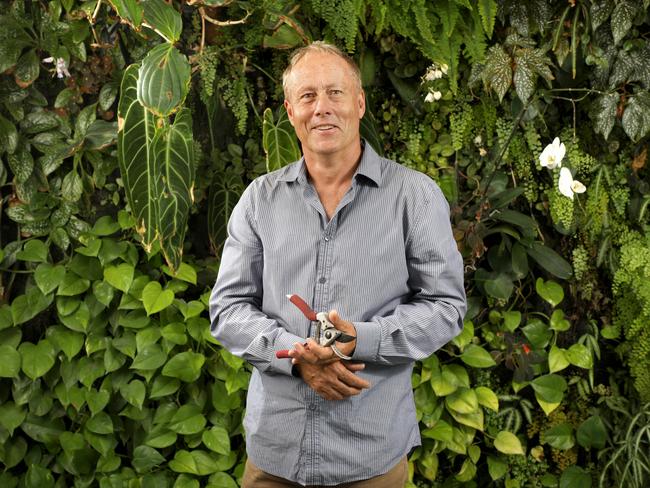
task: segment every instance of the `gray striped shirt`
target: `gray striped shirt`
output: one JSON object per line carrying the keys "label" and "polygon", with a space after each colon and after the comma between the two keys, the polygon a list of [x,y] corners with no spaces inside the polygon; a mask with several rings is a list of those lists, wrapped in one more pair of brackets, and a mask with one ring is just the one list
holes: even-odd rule
{"label": "gray striped shirt", "polygon": [[[429,356],[459,333],[466,308],[462,261],[451,232],[448,205],[440,189],[429,177],[380,157],[367,142],[351,186],[329,221],[313,186],[309,182],[303,160],[256,179],[246,190],[231,215],[219,273],[210,299],[211,333],[232,353],[249,361],[254,367],[249,387],[244,423],[248,455],[253,463],[266,472],[306,485],[332,485],[370,478],[389,471],[420,439],[411,385],[412,362]],[[275,350],[288,349],[312,334],[311,324],[285,296],[298,293],[316,311],[338,310],[342,318],[354,322],[358,336],[353,358],[367,365],[359,374],[373,385],[359,394],[340,401],[328,401],[319,396],[299,378],[292,376],[290,359],[275,359]]]}

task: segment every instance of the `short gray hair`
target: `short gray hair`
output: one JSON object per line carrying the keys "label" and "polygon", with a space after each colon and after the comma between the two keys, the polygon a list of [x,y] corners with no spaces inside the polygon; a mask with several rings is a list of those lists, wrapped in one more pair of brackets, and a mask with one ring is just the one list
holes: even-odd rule
{"label": "short gray hair", "polygon": [[362,90],[361,74],[358,66],[351,57],[344,53],[336,46],[323,41],[315,41],[310,44],[296,49],[290,56],[289,63],[282,76],[282,84],[285,98],[287,98],[287,89],[288,79],[297,63],[308,54],[314,52],[331,54],[337,56],[345,61],[351,70],[357,86],[358,90]]}

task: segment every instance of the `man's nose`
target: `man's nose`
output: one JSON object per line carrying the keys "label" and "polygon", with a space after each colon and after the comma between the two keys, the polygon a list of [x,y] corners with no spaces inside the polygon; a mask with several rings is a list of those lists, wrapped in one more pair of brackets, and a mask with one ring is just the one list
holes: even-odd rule
{"label": "man's nose", "polygon": [[315,111],[315,115],[327,115],[331,113],[331,104],[327,94],[319,94],[316,99]]}

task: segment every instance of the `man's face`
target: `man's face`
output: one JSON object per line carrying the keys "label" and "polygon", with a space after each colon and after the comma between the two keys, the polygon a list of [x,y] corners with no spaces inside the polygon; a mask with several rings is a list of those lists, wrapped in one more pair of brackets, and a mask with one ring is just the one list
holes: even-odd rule
{"label": "man's face", "polygon": [[363,91],[359,89],[351,69],[345,61],[338,56],[327,53],[313,52],[306,55],[295,65],[287,82],[287,97],[285,104],[289,118],[303,147],[303,153],[307,156],[314,154],[326,155],[341,154],[359,144],[359,123],[365,111],[365,100]]}

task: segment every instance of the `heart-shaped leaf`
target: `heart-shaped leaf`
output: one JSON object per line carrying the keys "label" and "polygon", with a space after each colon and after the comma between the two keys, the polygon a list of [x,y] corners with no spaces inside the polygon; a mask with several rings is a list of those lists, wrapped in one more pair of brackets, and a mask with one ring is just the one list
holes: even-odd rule
{"label": "heart-shaped leaf", "polygon": [[142,445],[135,448],[133,455],[132,463],[138,472],[145,472],[157,466],[166,460],[156,449],[148,446]]}
{"label": "heart-shaped leaf", "polygon": [[564,450],[571,449],[575,444],[575,440],[572,426],[566,423],[562,423],[551,428],[545,431],[543,435],[544,441],[556,449]]}
{"label": "heart-shaped leaf", "polygon": [[164,364],[167,360],[167,356],[158,344],[150,344],[145,346],[139,351],[132,364],[130,369],[149,370],[155,370]]}
{"label": "heart-shaped leaf", "polygon": [[0,345],[0,377],[11,378],[17,377],[20,371],[21,365],[21,355],[14,347],[4,344],[6,345]]}
{"label": "heart-shaped leaf", "polygon": [[126,401],[137,408],[141,408],[145,398],[146,388],[143,382],[139,380],[133,380],[129,383],[124,385],[120,388],[120,392]]}
{"label": "heart-shaped leaf", "polygon": [[161,284],[155,281],[152,281],[145,286],[142,293],[142,299],[147,315],[161,311],[173,303],[174,293],[170,290],[163,290]]}
{"label": "heart-shaped leaf", "polygon": [[20,345],[19,349],[22,359],[22,370],[27,376],[33,380],[42,376],[51,369],[55,362],[56,351],[48,339],[43,339],[36,345],[29,342],[24,342]]}
{"label": "heart-shaped leaf", "polygon": [[564,292],[561,286],[557,283],[551,280],[545,281],[541,278],[536,279],[536,291],[540,296],[554,307],[558,305],[563,300],[564,296]]}
{"label": "heart-shaped leaf", "polygon": [[25,261],[35,262],[39,262],[43,263],[47,262],[48,249],[44,242],[38,239],[33,239],[25,243],[23,250],[16,253],[16,258]]}
{"label": "heart-shaped leaf", "polygon": [[168,426],[169,429],[179,434],[195,434],[203,431],[207,421],[198,406],[191,404],[181,406],[173,416]]}
{"label": "heart-shaped leaf", "polygon": [[470,366],[478,368],[485,368],[495,366],[496,363],[491,355],[482,347],[474,344],[469,344],[464,350],[461,356],[460,355],[462,361]]}
{"label": "heart-shaped leaf", "polygon": [[497,435],[494,441],[494,447],[499,451],[505,454],[518,455],[524,455],[524,453],[521,442],[516,435],[510,432],[506,431],[500,431]]}
{"label": "heart-shaped leaf", "polygon": [[550,350],[548,359],[549,365],[549,372],[554,373],[560,371],[566,368],[570,363],[567,357],[566,350],[553,345]]}
{"label": "heart-shaped leaf", "polygon": [[46,295],[56,289],[62,282],[66,274],[65,267],[61,265],[53,265],[49,263],[42,263],[35,269],[34,277],[37,285],[43,294]]}
{"label": "heart-shaped leaf", "polygon": [[104,269],[103,275],[105,283],[106,282],[115,288],[127,294],[133,280],[134,272],[134,268],[131,264],[123,263],[116,266],[110,266]]}
{"label": "heart-shaped leaf", "polygon": [[84,337],[83,335],[66,329],[60,326],[53,326],[48,329],[47,334],[48,338],[56,348],[64,352],[69,359],[72,359],[82,348],[84,341]]}
{"label": "heart-shaped leaf", "polygon": [[203,354],[187,351],[178,354],[171,358],[165,365],[162,371],[163,375],[178,378],[183,381],[191,383],[197,380],[201,373],[201,369],[206,359]]}

